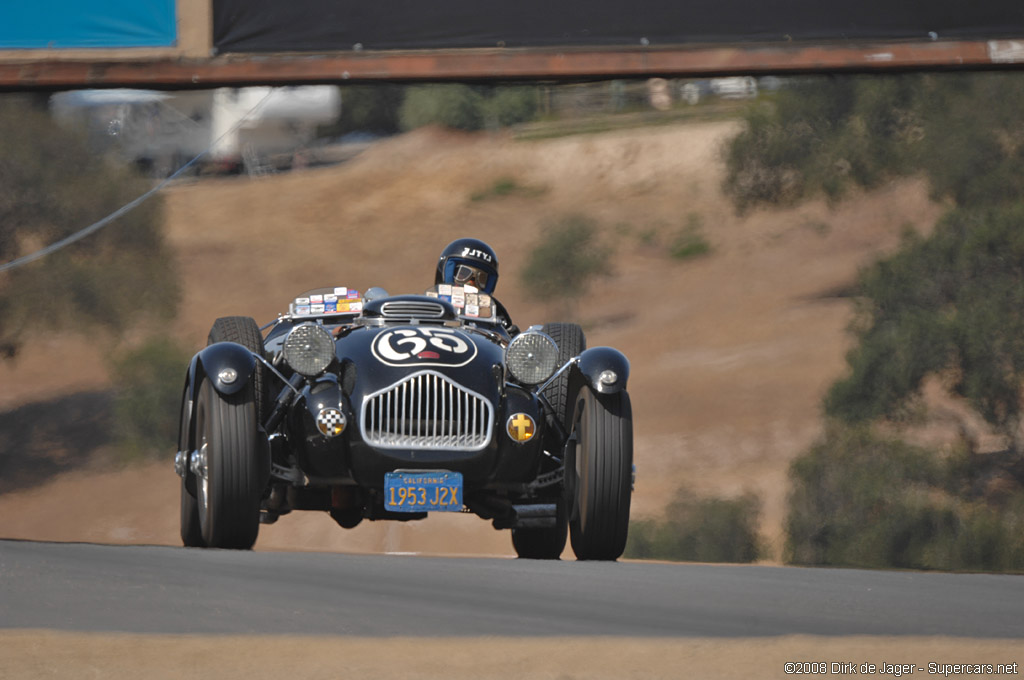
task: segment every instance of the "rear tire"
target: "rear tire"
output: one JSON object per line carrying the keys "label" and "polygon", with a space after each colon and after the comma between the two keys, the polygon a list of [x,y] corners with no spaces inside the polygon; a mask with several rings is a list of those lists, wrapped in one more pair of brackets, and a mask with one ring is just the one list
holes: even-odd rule
{"label": "rear tire", "polygon": [[[542,326],[542,331],[554,340],[559,349],[558,362],[560,367],[571,359],[580,355],[586,348],[586,340],[584,332],[578,324],[564,323],[549,323]],[[552,407],[560,423],[568,430],[572,424],[567,420],[572,414],[568,412],[572,398],[569,392],[569,371],[566,371],[542,392]]]}
{"label": "rear tire", "polygon": [[555,527],[535,529],[512,529],[512,543],[518,557],[526,559],[558,560],[565,548],[568,531],[568,524],[563,502],[559,502]]}
{"label": "rear tire", "polygon": [[200,384],[196,420],[196,434],[200,459],[205,461],[205,476],[200,474],[196,480],[199,522],[203,541],[207,547],[239,549],[249,549],[255,543],[258,531],[263,474],[260,470],[254,400],[250,384],[234,395],[220,395],[207,377]]}
{"label": "rear tire", "polygon": [[[207,345],[213,344],[217,342],[232,342],[242,345],[258,356],[264,357],[264,346],[262,334],[257,323],[251,317],[233,316],[216,319],[208,336]],[[252,379],[254,390],[258,425],[263,426],[269,414],[269,407],[268,384],[265,366],[257,360]]]}
{"label": "rear tire", "polygon": [[571,503],[570,534],[573,551],[579,560],[616,560],[623,554],[627,538],[632,486],[633,443],[631,405],[627,392],[599,396],[588,387],[583,387],[578,395],[575,410],[576,428],[576,444],[573,455],[567,456],[566,474],[573,477],[566,485]]}

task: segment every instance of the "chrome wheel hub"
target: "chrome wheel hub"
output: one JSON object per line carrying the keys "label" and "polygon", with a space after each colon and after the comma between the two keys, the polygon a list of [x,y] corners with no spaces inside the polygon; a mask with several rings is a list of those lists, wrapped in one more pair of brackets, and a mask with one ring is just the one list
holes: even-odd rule
{"label": "chrome wheel hub", "polygon": [[208,444],[204,437],[199,450],[192,452],[191,468],[192,472],[196,475],[197,481],[196,489],[197,493],[197,500],[200,508],[201,516],[205,516],[208,504],[208,493],[209,489],[208,470]]}

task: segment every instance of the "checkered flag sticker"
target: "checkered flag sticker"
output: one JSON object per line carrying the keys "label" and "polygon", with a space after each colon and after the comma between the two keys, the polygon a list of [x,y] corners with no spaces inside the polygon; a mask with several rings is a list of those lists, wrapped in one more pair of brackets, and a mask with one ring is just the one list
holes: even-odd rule
{"label": "checkered flag sticker", "polygon": [[340,435],[343,431],[346,425],[346,419],[343,413],[339,410],[335,408],[327,408],[321,410],[316,419],[317,426],[319,430],[324,436],[333,437]]}

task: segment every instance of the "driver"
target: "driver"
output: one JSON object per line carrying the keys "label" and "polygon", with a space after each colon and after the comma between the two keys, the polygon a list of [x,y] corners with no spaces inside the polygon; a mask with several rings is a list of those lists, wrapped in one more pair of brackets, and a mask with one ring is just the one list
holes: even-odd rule
{"label": "driver", "polygon": [[470,238],[461,238],[450,243],[443,249],[439,258],[435,278],[435,285],[448,284],[464,286],[468,285],[476,287],[482,293],[491,295],[498,321],[510,336],[518,334],[520,330],[512,322],[506,309],[493,295],[498,277],[498,260],[492,248],[481,240]]}

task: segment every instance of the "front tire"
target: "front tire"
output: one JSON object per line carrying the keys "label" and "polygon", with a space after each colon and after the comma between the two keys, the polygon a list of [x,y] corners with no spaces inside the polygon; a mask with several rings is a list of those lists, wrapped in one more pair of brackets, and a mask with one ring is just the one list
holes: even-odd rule
{"label": "front tire", "polygon": [[197,498],[188,490],[185,480],[181,479],[180,519],[180,534],[184,547],[205,547],[199,522],[199,508]]}
{"label": "front tire", "polygon": [[203,543],[210,548],[250,549],[257,539],[263,476],[259,470],[258,439],[255,404],[251,385],[232,395],[220,395],[207,377],[200,385],[196,419],[196,434],[201,471],[196,480],[199,521]]}
{"label": "front tire", "polygon": [[566,486],[572,509],[569,526],[572,548],[578,560],[616,560],[623,554],[627,538],[632,486],[633,445],[631,404],[627,392],[599,396],[588,387],[583,387],[577,398],[575,412],[575,425],[576,444],[571,455],[567,457],[567,475],[572,475]]}

